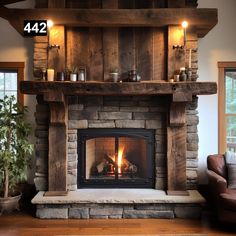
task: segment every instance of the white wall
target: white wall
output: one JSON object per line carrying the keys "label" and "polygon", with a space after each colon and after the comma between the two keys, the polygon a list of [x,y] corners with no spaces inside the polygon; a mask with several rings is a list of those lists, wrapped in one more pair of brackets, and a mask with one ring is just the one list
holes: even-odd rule
{"label": "white wall", "polygon": [[[218,8],[218,23],[204,38],[199,40],[199,80],[204,81],[211,81],[218,82],[218,72],[217,61],[236,61],[236,29],[235,25],[236,21],[236,0],[198,0],[198,8]],[[199,96],[199,115],[200,121],[198,129],[199,133],[199,183],[207,183],[206,170],[206,157],[210,154],[218,153],[218,95],[213,95],[209,96]]]}
{"label": "white wall", "polygon": [[[2,18],[0,18],[0,61],[2,62],[6,61],[13,62],[25,62],[25,75],[24,73],[25,80],[31,80],[33,77],[33,40],[29,38],[25,38],[20,35],[8,22]],[[35,102],[35,96],[25,96],[25,104],[29,109],[29,117],[28,119],[31,124],[35,124],[34,120]],[[35,3],[34,4],[34,0],[28,0],[26,1],[9,5],[6,7],[23,8],[33,8]],[[31,183],[33,179],[32,176],[35,170],[31,170],[29,173],[29,179]],[[30,139],[34,141],[34,136],[33,131]]]}

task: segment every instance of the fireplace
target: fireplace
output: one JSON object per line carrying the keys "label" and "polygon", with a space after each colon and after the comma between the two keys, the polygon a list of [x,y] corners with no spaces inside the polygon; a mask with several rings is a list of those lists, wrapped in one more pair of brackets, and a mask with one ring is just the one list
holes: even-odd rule
{"label": "fireplace", "polygon": [[109,187],[118,188],[154,188],[154,130],[136,129],[80,129],[78,132],[78,156],[80,157],[78,161],[78,188],[88,187],[91,188],[111,188]]}

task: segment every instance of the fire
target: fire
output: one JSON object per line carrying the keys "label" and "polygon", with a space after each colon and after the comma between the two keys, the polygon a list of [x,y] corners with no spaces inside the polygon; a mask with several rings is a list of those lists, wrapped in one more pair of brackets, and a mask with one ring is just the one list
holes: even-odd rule
{"label": "fire", "polygon": [[123,161],[122,162],[123,156],[123,155],[125,147],[123,146],[119,148],[118,153],[118,159],[117,160],[118,164],[117,162],[118,168],[118,173],[121,174],[121,168]]}

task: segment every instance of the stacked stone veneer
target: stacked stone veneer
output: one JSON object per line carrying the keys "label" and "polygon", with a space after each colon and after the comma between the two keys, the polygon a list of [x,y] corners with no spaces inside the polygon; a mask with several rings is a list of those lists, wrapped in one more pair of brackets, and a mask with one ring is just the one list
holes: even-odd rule
{"label": "stacked stone veneer", "polygon": [[141,203],[137,204],[89,204],[86,203],[82,204],[57,204],[37,205],[36,217],[40,218],[51,219],[51,218],[64,219],[70,218],[71,219],[109,219],[132,218],[160,218],[164,219],[183,218],[200,218],[202,208],[201,204],[187,204],[169,203],[145,204]]}
{"label": "stacked stone veneer", "polygon": [[[167,190],[167,133],[166,135],[167,124],[168,98],[164,96],[131,96],[127,97],[93,96],[86,96],[82,97],[69,97],[69,106],[68,141],[68,190],[77,190],[77,165],[78,161],[77,146],[77,130],[91,128],[132,128],[151,129],[155,130],[155,188],[161,190]],[[48,136],[49,112],[48,105],[39,98],[35,116],[37,125],[35,133],[36,137],[36,170],[35,183],[37,190],[47,190]],[[198,140],[197,130],[198,118],[196,109],[197,105],[197,98],[194,98],[194,101],[188,104],[186,110],[187,132],[187,150],[186,157],[187,189],[197,189],[197,170],[198,164],[197,160]]]}

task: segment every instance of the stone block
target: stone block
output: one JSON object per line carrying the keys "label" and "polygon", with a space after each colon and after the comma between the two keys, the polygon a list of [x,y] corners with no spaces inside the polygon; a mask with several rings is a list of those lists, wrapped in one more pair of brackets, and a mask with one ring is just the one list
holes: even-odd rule
{"label": "stone block", "polygon": [[145,128],[145,121],[143,120],[116,120],[115,122],[116,128]]}
{"label": "stone block", "polygon": [[86,112],[96,112],[101,111],[101,106],[87,106],[89,107],[85,107],[84,110]]}
{"label": "stone block", "polygon": [[36,61],[36,58],[33,62],[34,68],[47,68],[47,60],[41,60],[37,59]]}
{"label": "stone block", "polygon": [[68,149],[68,155],[76,155],[77,153],[77,149]]}
{"label": "stone block", "polygon": [[198,156],[198,151],[187,151],[186,153],[186,157],[189,159],[196,159]]}
{"label": "stone block", "polygon": [[68,128],[71,129],[84,129],[88,128],[88,121],[86,120],[69,120],[68,124]]}
{"label": "stone block", "polygon": [[48,187],[48,184],[47,177],[35,177],[34,180],[35,186],[37,191],[46,191]]}
{"label": "stone block", "polygon": [[48,41],[48,37],[46,36],[36,36],[32,39],[34,39],[34,43],[36,43],[33,45],[37,45],[37,43],[47,43]]}
{"label": "stone block", "polygon": [[68,112],[68,116],[69,120],[91,120],[95,119],[94,120],[98,119],[98,115],[97,111],[75,111],[73,110]]}
{"label": "stone block", "polygon": [[34,46],[35,49],[33,50],[39,49],[43,49],[47,50],[48,46],[48,43],[44,42],[46,43],[35,43]]}
{"label": "stone block", "polygon": [[149,111],[148,107],[142,107],[137,106],[133,107],[120,107],[120,111],[123,112],[148,112]]}
{"label": "stone block", "polygon": [[176,217],[178,218],[191,219],[199,219],[201,216],[201,206],[189,206],[179,205],[180,204],[176,205],[174,212]]}
{"label": "stone block", "polygon": [[106,120],[131,120],[132,118],[132,113],[130,112],[99,112],[99,119]]}
{"label": "stone block", "polygon": [[165,211],[173,211],[174,209],[174,204],[169,204],[165,203],[167,204],[139,204],[135,205],[134,209],[139,210],[150,210]]}
{"label": "stone block", "polygon": [[187,133],[197,133],[198,131],[197,125],[187,125]]}
{"label": "stone block", "polygon": [[120,107],[133,107],[138,106],[138,102],[131,99],[130,101],[129,98],[125,101],[120,101],[120,105],[119,103]]}
{"label": "stone block", "polygon": [[166,106],[161,106],[159,107],[149,107],[149,111],[152,112],[156,112],[160,113],[163,112],[161,113],[166,112],[168,111],[168,107]]}
{"label": "stone block", "polygon": [[36,216],[37,218],[46,219],[68,219],[68,208],[38,208],[36,211]]}
{"label": "stone block", "polygon": [[76,154],[68,154],[68,161],[70,162],[77,161],[78,157],[78,155]]}
{"label": "stone block", "polygon": [[165,128],[157,128],[155,131],[155,135],[159,136],[163,135],[161,136],[166,137],[167,131],[167,129]]}
{"label": "stone block", "polygon": [[123,208],[121,207],[109,207],[111,208],[106,207],[104,208],[91,208],[90,211],[90,215],[93,216],[101,216],[116,215],[122,215],[123,211]]}
{"label": "stone block", "polygon": [[68,108],[69,111],[82,111],[84,109],[84,105],[82,104],[70,104]]}
{"label": "stone block", "polygon": [[189,125],[198,125],[199,121],[199,117],[195,115],[186,115],[186,124]]}
{"label": "stone block", "polygon": [[109,215],[108,218],[111,219],[121,219],[122,217],[122,215]]}
{"label": "stone block", "polygon": [[79,97],[79,103],[82,104],[87,107],[88,106],[102,106],[103,104],[103,97],[101,96],[88,96],[84,97]]}
{"label": "stone block", "polygon": [[68,170],[67,179],[67,184],[70,185],[77,185],[77,169],[72,169],[74,170]]}
{"label": "stone block", "polygon": [[68,144],[68,149],[76,149],[77,147],[77,142],[67,142]]}
{"label": "stone block", "polygon": [[149,210],[124,210],[123,218],[131,218],[133,219],[138,218],[156,218],[169,219],[173,219],[174,217],[174,212],[172,211],[167,211]]}
{"label": "stone block", "polygon": [[198,151],[198,142],[194,141],[196,142],[190,142],[192,143],[187,142],[187,150],[190,151]]}
{"label": "stone block", "polygon": [[35,136],[38,138],[47,138],[48,136],[48,131],[40,130],[35,130]]}
{"label": "stone block", "polygon": [[155,149],[156,153],[162,153],[166,152],[167,146],[166,142],[164,141],[160,142],[156,142],[155,145]]}
{"label": "stone block", "polygon": [[113,121],[97,120],[92,120],[90,121],[89,119],[88,123],[88,127],[91,128],[115,128],[115,122]]}
{"label": "stone block", "polygon": [[68,140],[69,142],[73,142],[77,141],[77,134],[68,134]]}
{"label": "stone block", "polygon": [[148,129],[158,129],[163,127],[163,124],[161,120],[157,118],[158,119],[152,120],[146,120],[145,124],[145,128]]}
{"label": "stone block", "polygon": [[194,142],[198,142],[199,141],[198,134],[196,133],[187,133],[187,142],[191,143]]}
{"label": "stone block", "polygon": [[197,168],[198,166],[198,160],[196,159],[189,159],[191,160],[187,159],[186,164],[187,168]]}
{"label": "stone block", "polygon": [[78,219],[89,219],[89,208],[86,208],[83,207],[79,208],[70,208],[69,211],[69,218]]}
{"label": "stone block", "polygon": [[77,169],[77,161],[68,161],[68,168],[67,166],[68,170],[72,170]]}
{"label": "stone block", "polygon": [[111,111],[109,112],[115,111],[119,111],[119,107],[117,106],[103,106],[101,109],[101,111],[107,111],[105,112]]}
{"label": "stone block", "polygon": [[186,172],[187,179],[194,180],[196,180],[198,176],[197,175],[197,170],[187,169]]}
{"label": "stone block", "polygon": [[38,157],[37,159],[36,157],[36,170],[34,170],[38,173],[42,173],[47,174],[48,170],[48,163],[47,159]]}
{"label": "stone block", "polygon": [[155,163],[156,167],[166,167],[167,163],[167,159],[165,154],[156,153],[155,156]]}
{"label": "stone block", "polygon": [[198,111],[196,110],[186,110],[186,114],[189,115],[197,115],[198,113]]}
{"label": "stone block", "polygon": [[68,129],[68,134],[77,134],[77,129]]}
{"label": "stone block", "polygon": [[76,191],[77,189],[77,185],[67,185],[67,189],[70,191]]}
{"label": "stone block", "polygon": [[47,58],[47,52],[39,52],[34,50],[34,60],[40,59],[41,60],[46,60]]}
{"label": "stone block", "polygon": [[160,118],[159,118],[161,114],[162,113],[154,112],[134,112],[133,115],[133,119],[136,120],[141,120],[139,119],[144,120],[160,120]]}
{"label": "stone block", "polygon": [[166,177],[160,178],[161,177],[156,177],[155,182],[155,189],[160,190],[166,190],[167,186],[167,181]]}
{"label": "stone block", "polygon": [[38,157],[43,158],[48,158],[48,151],[46,150],[37,150],[36,148],[35,153],[35,155],[38,159]]}

